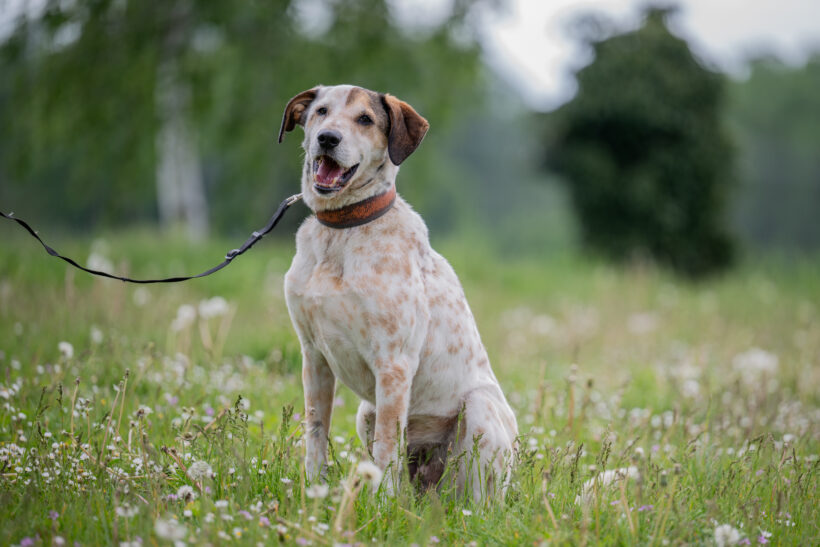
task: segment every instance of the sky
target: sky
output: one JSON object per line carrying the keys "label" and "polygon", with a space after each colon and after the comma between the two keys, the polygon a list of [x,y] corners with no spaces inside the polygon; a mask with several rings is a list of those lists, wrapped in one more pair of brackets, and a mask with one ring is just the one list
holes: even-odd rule
{"label": "sky", "polygon": [[[639,22],[640,7],[648,3],[644,0],[507,0],[508,7],[492,17],[483,17],[483,45],[487,62],[519,92],[527,105],[540,110],[549,110],[568,100],[574,92],[573,70],[589,62],[589,55],[572,36],[569,24],[580,15],[592,12],[605,14],[621,28],[634,28]],[[752,53],[773,52],[790,64],[800,64],[805,61],[807,50],[820,51],[820,0],[677,0],[681,9],[672,22],[673,32],[687,40],[697,55],[708,64],[738,77],[743,77],[746,57]],[[452,0],[422,0],[422,4],[446,4]]]}

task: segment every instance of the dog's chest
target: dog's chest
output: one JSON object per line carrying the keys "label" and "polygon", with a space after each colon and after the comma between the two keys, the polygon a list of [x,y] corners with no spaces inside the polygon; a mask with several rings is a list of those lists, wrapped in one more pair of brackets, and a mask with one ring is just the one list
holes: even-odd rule
{"label": "dog's chest", "polygon": [[293,320],[305,341],[321,353],[337,378],[363,396],[369,396],[374,383],[373,375],[361,353],[360,333],[365,328],[360,314],[355,313],[354,303],[357,297],[351,291],[340,266],[323,262],[314,264],[312,268],[301,269],[301,275],[296,275],[292,268],[288,275],[287,297],[289,309]]}
{"label": "dog's chest", "polygon": [[[412,267],[409,277],[402,265],[407,259],[406,253],[386,254],[374,248],[372,242],[355,238],[336,237],[333,241],[320,238],[302,241],[286,278],[286,293],[290,314],[303,342],[316,349],[325,359],[336,377],[365,399],[374,400],[374,369],[380,362],[395,361],[396,355],[412,346],[421,346],[423,324],[418,324],[416,302],[424,291],[413,284]],[[387,246],[380,240],[378,247],[383,250]]]}

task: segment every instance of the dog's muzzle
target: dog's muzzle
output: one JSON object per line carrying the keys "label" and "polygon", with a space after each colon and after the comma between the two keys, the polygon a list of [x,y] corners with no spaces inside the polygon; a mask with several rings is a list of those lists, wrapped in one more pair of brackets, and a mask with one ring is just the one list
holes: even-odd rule
{"label": "dog's muzzle", "polygon": [[355,173],[360,164],[356,164],[351,167],[346,169],[338,164],[334,159],[326,155],[322,155],[313,160],[314,183],[314,187],[319,193],[326,194],[341,190],[349,181]]}

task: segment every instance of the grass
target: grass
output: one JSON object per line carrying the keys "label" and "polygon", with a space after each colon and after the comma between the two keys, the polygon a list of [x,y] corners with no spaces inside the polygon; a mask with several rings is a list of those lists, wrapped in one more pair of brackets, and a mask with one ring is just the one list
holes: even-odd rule
{"label": "grass", "polygon": [[[514,477],[506,500],[485,506],[458,500],[449,489],[420,496],[407,487],[389,498],[357,474],[357,462],[367,459],[355,434],[356,396],[339,386],[331,435],[332,462],[326,488],[304,484],[299,347],[285,309],[281,282],[293,253],[292,243],[265,242],[214,277],[174,286],[132,286],[75,273],[5,225],[0,270],[0,544],[166,544],[175,540],[198,544],[277,542],[322,545],[341,543],[418,544],[667,544],[712,543],[717,538],[741,543],[818,544],[818,453],[820,442],[820,279],[817,260],[788,265],[746,264],[728,276],[698,285],[682,284],[654,269],[620,270],[570,254],[498,259],[480,246],[445,240],[437,245],[459,273],[496,372],[518,417],[521,436]],[[70,255],[95,256],[136,277],[203,271],[234,245],[224,241],[193,245],[147,232],[128,232],[105,242],[66,238],[56,246]]]}

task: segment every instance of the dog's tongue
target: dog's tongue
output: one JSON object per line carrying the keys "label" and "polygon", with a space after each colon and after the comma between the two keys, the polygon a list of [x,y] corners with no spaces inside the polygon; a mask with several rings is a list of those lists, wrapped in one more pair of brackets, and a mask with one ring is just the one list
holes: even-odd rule
{"label": "dog's tongue", "polygon": [[320,184],[327,185],[332,185],[336,178],[340,177],[345,170],[332,159],[326,156],[322,156],[319,160],[318,168],[316,174],[316,179]]}

